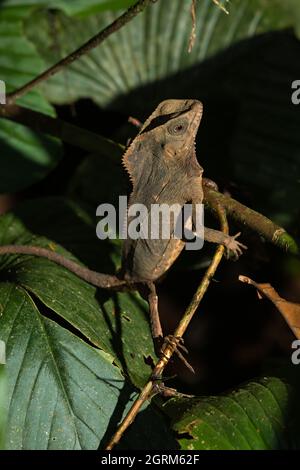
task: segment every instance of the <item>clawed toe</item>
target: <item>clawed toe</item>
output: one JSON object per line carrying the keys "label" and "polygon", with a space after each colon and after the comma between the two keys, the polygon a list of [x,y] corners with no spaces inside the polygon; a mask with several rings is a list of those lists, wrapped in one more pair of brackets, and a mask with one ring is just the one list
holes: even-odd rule
{"label": "clawed toe", "polygon": [[181,398],[193,398],[193,395],[189,395],[179,392],[175,389],[173,388],[167,387],[162,383],[158,384],[154,384],[153,389],[154,393],[155,393],[159,394],[165,398],[174,398],[172,397]]}
{"label": "clawed toe", "polygon": [[165,355],[164,351],[167,346],[171,345],[174,349],[174,353],[176,353],[179,358],[191,372],[195,373],[195,372],[193,368],[186,359],[183,355],[180,350],[181,350],[187,354],[188,354],[188,352],[187,348],[183,345],[184,341],[182,337],[170,335],[168,335],[168,336],[164,338],[164,343],[161,349],[160,354],[161,356],[165,356]]}
{"label": "clawed toe", "polygon": [[236,240],[236,238],[240,236],[242,232],[240,232],[236,234],[236,235],[228,237],[225,243],[226,253],[226,258],[230,258],[231,255],[236,260],[243,254],[243,250],[247,250],[247,246]]}

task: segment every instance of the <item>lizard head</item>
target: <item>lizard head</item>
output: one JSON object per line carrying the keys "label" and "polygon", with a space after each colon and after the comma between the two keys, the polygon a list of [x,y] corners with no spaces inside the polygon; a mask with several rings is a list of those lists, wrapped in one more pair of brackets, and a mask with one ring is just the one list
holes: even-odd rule
{"label": "lizard head", "polygon": [[172,164],[172,161],[178,163],[190,158],[194,152],[196,134],[202,117],[203,109],[202,103],[197,100],[177,100],[174,99],[162,101],[152,116],[151,122],[145,125],[144,132],[152,128],[156,128],[156,134],[155,139],[160,145],[166,159]]}
{"label": "lizard head", "polygon": [[182,167],[186,168],[188,173],[192,172],[202,175],[202,169],[196,160],[195,147],[195,139],[202,116],[203,108],[202,103],[197,100],[170,99],[161,102],[152,114],[145,122],[138,135],[134,140],[123,157],[123,162],[134,184],[139,177],[142,171],[147,171],[147,167],[152,167],[156,164],[160,166],[160,170],[166,169],[166,171]]}

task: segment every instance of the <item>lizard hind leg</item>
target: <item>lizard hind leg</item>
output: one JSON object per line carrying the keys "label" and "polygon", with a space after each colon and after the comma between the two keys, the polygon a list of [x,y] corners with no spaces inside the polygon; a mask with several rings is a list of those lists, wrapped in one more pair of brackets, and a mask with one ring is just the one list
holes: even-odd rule
{"label": "lizard hind leg", "polygon": [[158,298],[155,285],[153,282],[149,281],[140,284],[138,289],[141,296],[148,301],[150,318],[151,332],[153,340],[155,352],[159,358],[161,354],[161,350],[164,343],[164,338],[161,324],[160,319],[158,307]]}
{"label": "lizard hind leg", "polygon": [[151,330],[155,351],[158,356],[160,355],[160,351],[163,344],[163,334],[159,315],[158,306],[158,298],[154,282],[146,281],[139,284],[137,287],[140,294],[148,303],[149,307],[150,320]]}
{"label": "lizard hind leg", "polygon": [[[151,329],[154,345],[155,351],[158,357],[164,356],[164,350],[169,344],[173,347],[175,352],[179,358],[186,366],[190,370],[194,373],[194,369],[192,367],[188,362],[183,355],[180,350],[186,353],[188,353],[187,349],[183,346],[183,338],[178,338],[173,335],[169,335],[165,337],[163,335],[158,308],[158,298],[155,285],[153,282],[148,282],[146,285],[148,290],[147,294],[147,298],[149,306],[150,316]],[[140,293],[145,297],[145,291]]]}
{"label": "lizard hind leg", "polygon": [[147,283],[148,290],[148,294],[147,298],[149,306],[151,329],[154,345],[155,351],[158,356],[160,355],[161,348],[163,344],[163,334],[158,308],[158,298],[155,285],[153,282]]}

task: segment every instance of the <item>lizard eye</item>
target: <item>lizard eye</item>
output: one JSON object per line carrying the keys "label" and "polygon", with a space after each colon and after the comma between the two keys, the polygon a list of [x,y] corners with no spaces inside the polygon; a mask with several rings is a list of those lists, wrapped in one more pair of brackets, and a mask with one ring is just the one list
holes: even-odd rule
{"label": "lizard eye", "polygon": [[168,129],[169,134],[174,135],[181,135],[186,131],[187,127],[187,122],[184,120],[180,121],[177,121],[176,123],[169,126]]}

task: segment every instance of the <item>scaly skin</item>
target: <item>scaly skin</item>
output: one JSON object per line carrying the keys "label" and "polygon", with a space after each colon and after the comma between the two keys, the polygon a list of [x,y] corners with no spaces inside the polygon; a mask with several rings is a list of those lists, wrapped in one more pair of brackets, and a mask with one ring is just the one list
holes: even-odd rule
{"label": "scaly skin", "polygon": [[[202,180],[203,169],[197,161],[195,150],[195,139],[201,119],[203,108],[201,102],[194,100],[172,100],[162,101],[144,124],[124,155],[123,162],[131,180],[133,187],[129,203],[129,209],[132,204],[143,203],[149,211],[151,204],[178,204],[182,207],[186,203],[190,202],[194,204],[201,203],[203,199]],[[101,288],[138,288],[149,300],[153,338],[162,338],[162,332],[159,319],[154,281],[158,280],[172,265],[184,247],[185,241],[171,237],[167,239],[126,239],[123,245],[122,266],[120,272],[115,276],[94,272],[50,250],[33,246],[8,245],[0,247],[0,255],[16,253],[44,257],[64,267],[89,283]],[[236,256],[240,255],[244,246],[234,238],[216,230],[204,228],[204,237],[207,241],[222,244]]]}

